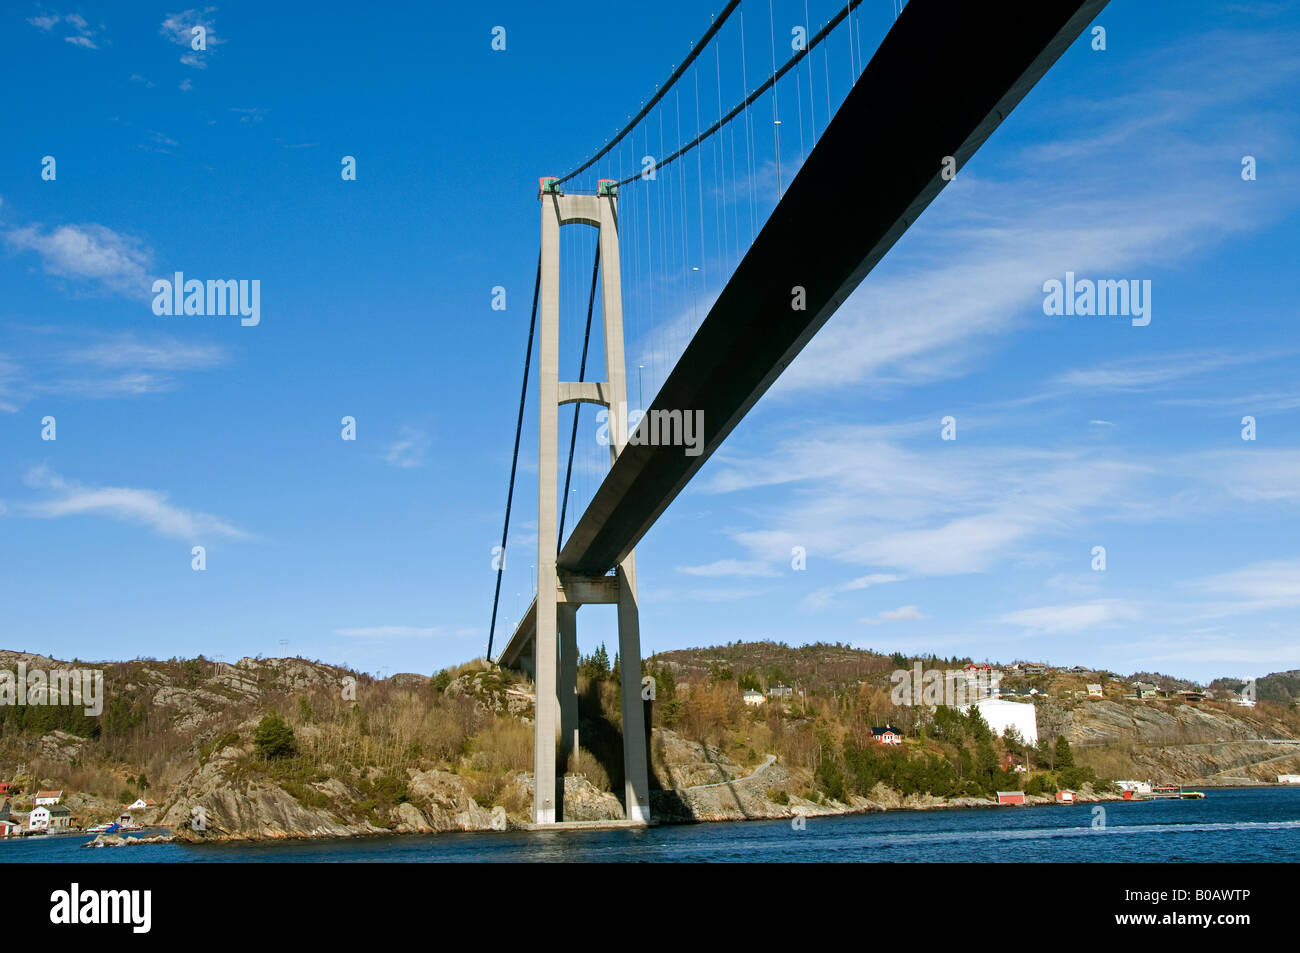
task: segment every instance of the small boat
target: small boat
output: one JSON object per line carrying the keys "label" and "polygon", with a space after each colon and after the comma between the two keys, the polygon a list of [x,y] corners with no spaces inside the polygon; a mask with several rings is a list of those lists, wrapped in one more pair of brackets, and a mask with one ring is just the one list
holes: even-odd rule
{"label": "small boat", "polygon": [[120,825],[115,822],[97,825],[87,829],[85,833],[114,833],[120,829]]}

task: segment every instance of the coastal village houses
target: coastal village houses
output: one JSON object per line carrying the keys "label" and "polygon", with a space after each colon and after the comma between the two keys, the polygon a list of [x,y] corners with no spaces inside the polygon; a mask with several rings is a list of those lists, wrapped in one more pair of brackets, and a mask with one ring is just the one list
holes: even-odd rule
{"label": "coastal village houses", "polygon": [[28,817],[28,831],[43,830],[70,830],[72,826],[72,816],[70,810],[66,805],[54,805],[34,807]]}
{"label": "coastal village houses", "polygon": [[37,791],[34,800],[34,806],[46,806],[58,804],[61,800],[63,796],[63,790],[50,790],[48,791]]}

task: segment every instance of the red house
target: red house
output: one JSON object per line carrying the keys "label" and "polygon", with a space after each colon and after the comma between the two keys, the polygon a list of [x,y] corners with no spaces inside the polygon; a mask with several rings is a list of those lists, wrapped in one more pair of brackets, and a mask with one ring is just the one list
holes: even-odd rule
{"label": "red house", "polygon": [[1056,800],[1058,803],[1069,804],[1075,803],[1075,796],[1074,792],[1066,790],[1058,790],[1056,793]]}
{"label": "red house", "polygon": [[997,791],[997,801],[999,805],[1026,805],[1025,793],[1021,791],[1013,791],[1009,792]]}
{"label": "red house", "polygon": [[894,745],[898,745],[902,743],[902,736],[898,729],[891,726],[872,727],[873,738],[878,744]]}

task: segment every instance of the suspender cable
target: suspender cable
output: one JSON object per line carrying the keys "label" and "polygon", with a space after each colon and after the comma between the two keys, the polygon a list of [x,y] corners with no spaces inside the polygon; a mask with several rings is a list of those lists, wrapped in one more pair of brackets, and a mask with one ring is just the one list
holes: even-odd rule
{"label": "suspender cable", "polygon": [[541,259],[539,255],[530,323],[514,446],[503,530],[487,650],[487,659],[491,661],[493,640],[498,610],[501,583],[505,564],[506,546],[517,466],[533,344],[541,277]]}
{"label": "suspender cable", "polygon": [[[862,0],[851,0],[810,40],[805,48],[794,55],[775,73],[728,113],[693,140],[671,155],[657,162],[655,170],[660,170],[685,154],[728,124],[758,99],[832,32],[851,12],[859,6]],[[638,173],[615,184],[619,187],[630,184],[640,178]],[[828,77],[828,111],[830,101]]]}
{"label": "suspender cable", "polygon": [[676,82],[718,31],[730,15],[740,5],[740,0],[730,0],[705,33],[692,47],[690,52],[682,64],[675,69],[668,79],[642,108],[616,136],[599,151],[579,167],[558,180],[555,185],[561,185],[585,171],[611,151],[653,108]]}
{"label": "suspender cable", "polygon": [[[581,402],[574,404],[574,416],[559,524],[557,543],[557,556],[562,545],[573,463]],[[597,242],[594,260],[590,295],[578,381],[580,383],[585,380],[585,368],[587,360],[600,256],[600,246]]]}

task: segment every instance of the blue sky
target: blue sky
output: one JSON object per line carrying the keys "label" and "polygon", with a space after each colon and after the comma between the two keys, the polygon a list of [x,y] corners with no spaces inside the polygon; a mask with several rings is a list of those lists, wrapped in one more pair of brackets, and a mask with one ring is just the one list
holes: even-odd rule
{"label": "blue sky", "polygon": [[[569,170],[627,120],[707,25],[707,7],[668,0],[650,12],[595,3],[474,5],[468,10],[233,4],[190,10],[141,4],[6,4],[0,52],[14,95],[0,105],[0,519],[0,645],[69,658],[278,655],[282,650],[380,672],[427,671],[481,654],[486,635],[537,244],[536,178]],[[1102,14],[1106,51],[1080,38],[785,374],[638,547],[644,651],[766,637],[1008,661],[1019,657],[1208,678],[1300,667],[1300,391],[1295,310],[1300,3],[1114,2]],[[691,184],[727,147],[622,192],[628,374],[649,400],[750,235],[747,216],[776,202],[770,97],[754,105],[740,193]],[[261,321],[153,314],[149,284],[171,274],[261,281]],[[1043,282],[1065,276],[1152,281],[1152,321],[1043,314]],[[535,550],[535,394],[531,392],[502,613],[515,619],[529,599]],[[749,87],[786,53],[804,3],[781,2],[751,11],[745,30]],[[784,183],[825,121],[825,101],[782,86],[778,98]],[[592,241],[565,236],[563,374],[575,372]],[[639,156],[677,138],[668,104],[593,175],[635,172]],[[602,466],[589,411],[580,434],[574,507],[592,495]],[[865,3],[853,27],[869,54],[894,15],[888,1]],[[613,638],[613,610],[591,606],[579,616],[583,647]],[[698,234],[650,226],[699,198],[709,202]],[[742,81],[711,91],[705,69],[701,118],[740,99]],[[846,42],[831,46],[833,103],[853,75]],[[208,50],[190,50],[188,26],[208,28]],[[837,5],[809,3],[814,31]],[[342,416],[356,417],[358,440],[340,440]],[[940,440],[942,417],[956,417],[957,440]],[[206,546],[207,570],[191,570],[193,545]],[[1257,440],[1240,439],[1244,415],[1257,418]],[[43,417],[56,417],[57,440],[41,440]],[[339,176],[346,155],[357,158],[356,182]],[[507,310],[490,308],[493,287],[507,289]],[[1093,546],[1106,547],[1106,571],[1092,570]],[[506,50],[490,49],[495,25],[506,27]],[[791,569],[792,547],[807,550],[807,569]],[[1256,157],[1257,179],[1241,178],[1245,155]],[[56,158],[56,179],[41,179],[44,156]],[[591,56],[554,58],[556,42]]]}

